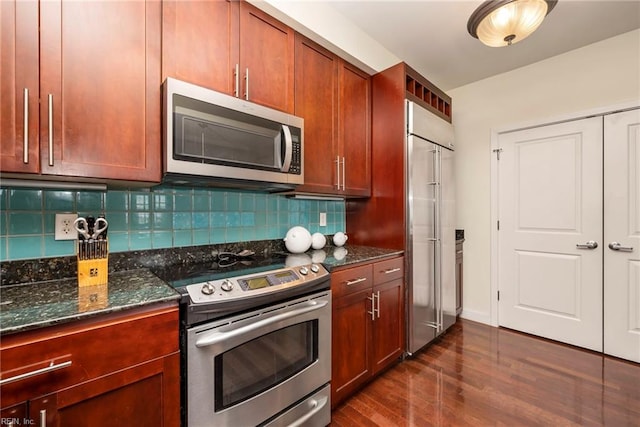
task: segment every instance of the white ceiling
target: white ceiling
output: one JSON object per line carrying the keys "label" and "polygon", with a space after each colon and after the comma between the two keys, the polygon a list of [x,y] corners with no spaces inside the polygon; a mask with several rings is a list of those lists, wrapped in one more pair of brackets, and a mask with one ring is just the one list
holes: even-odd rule
{"label": "white ceiling", "polygon": [[349,1],[330,0],[325,2],[400,59],[404,61],[445,91],[494,75],[511,70],[602,40],[636,29],[640,27],[640,0],[560,0],[535,33],[520,42],[509,47],[493,48],[485,46],[467,33],[467,19],[483,0],[430,0],[396,1],[356,0]]}

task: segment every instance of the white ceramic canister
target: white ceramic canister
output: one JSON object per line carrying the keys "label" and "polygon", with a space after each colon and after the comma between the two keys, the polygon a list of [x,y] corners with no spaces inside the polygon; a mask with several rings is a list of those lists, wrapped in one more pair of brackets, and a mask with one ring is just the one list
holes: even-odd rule
{"label": "white ceramic canister", "polygon": [[285,245],[288,251],[295,254],[298,253],[303,253],[307,251],[311,246],[312,241],[310,232],[305,228],[301,226],[294,226],[288,230],[284,239]]}
{"label": "white ceramic canister", "polygon": [[348,238],[346,234],[342,232],[336,232],[333,237],[333,241],[334,245],[339,247],[343,246],[346,242]]}

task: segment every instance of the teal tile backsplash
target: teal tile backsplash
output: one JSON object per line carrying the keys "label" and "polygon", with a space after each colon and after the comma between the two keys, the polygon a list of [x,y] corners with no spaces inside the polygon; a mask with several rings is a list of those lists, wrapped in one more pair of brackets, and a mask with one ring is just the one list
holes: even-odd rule
{"label": "teal tile backsplash", "polygon": [[[81,216],[104,214],[109,222],[109,244],[111,252],[165,248],[283,238],[289,228],[295,225],[302,225],[312,233],[319,232],[329,235],[345,229],[345,205],[343,201],[305,200],[290,199],[280,195],[233,190],[159,186],[149,190],[107,191],[85,191],[0,188],[0,261],[75,255],[74,241],[55,241],[54,236],[55,213],[76,212]],[[327,226],[319,226],[319,212],[327,212]]]}

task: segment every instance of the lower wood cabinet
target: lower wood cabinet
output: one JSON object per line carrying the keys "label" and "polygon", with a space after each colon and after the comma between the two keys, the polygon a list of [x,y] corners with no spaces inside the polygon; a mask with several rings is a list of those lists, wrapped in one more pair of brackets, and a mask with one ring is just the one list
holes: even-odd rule
{"label": "lower wood cabinet", "polygon": [[3,384],[0,390],[1,417],[8,425],[77,426],[99,426],[130,425],[156,427],[161,426],[176,426],[180,424],[180,365],[177,306],[167,306],[95,321],[71,324],[3,337],[1,345],[1,380],[20,378]]}
{"label": "lower wood cabinet", "polygon": [[392,259],[339,270],[332,272],[331,286],[333,295],[332,334],[332,365],[331,395],[332,407],[336,406],[365,383],[401,357],[404,347],[404,290],[403,257],[397,257]]}

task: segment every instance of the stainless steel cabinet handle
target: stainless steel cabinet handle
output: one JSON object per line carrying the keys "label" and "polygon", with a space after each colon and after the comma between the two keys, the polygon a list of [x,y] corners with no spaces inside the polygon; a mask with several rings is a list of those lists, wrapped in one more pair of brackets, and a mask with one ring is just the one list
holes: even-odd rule
{"label": "stainless steel cabinet handle", "polygon": [[340,189],[340,157],[338,156],[336,156],[336,161],[335,159],[336,167],[336,175],[337,173],[336,179],[336,184],[338,192]]}
{"label": "stainless steel cabinet handle", "polygon": [[371,301],[371,306],[372,310],[371,311],[367,311],[367,313],[371,315],[371,320],[373,321],[375,320],[376,312],[376,306],[375,295],[373,292],[370,297],[366,297]]}
{"label": "stainless steel cabinet handle", "polygon": [[246,68],[245,81],[245,99],[248,100],[249,100],[249,68]]}
{"label": "stainless steel cabinet handle", "polygon": [[632,247],[626,247],[622,246],[619,242],[612,242],[608,244],[608,246],[611,250],[623,252],[633,252],[634,248]]}
{"label": "stainless steel cabinet handle", "polygon": [[239,64],[235,64],[234,75],[234,95],[235,97],[239,97]]}
{"label": "stainless steel cabinet handle", "polygon": [[385,274],[389,274],[400,271],[402,269],[398,267],[399,268],[395,268],[384,270],[383,273]]}
{"label": "stainless steel cabinet handle", "polygon": [[28,164],[29,162],[29,134],[28,136],[29,130],[29,92],[28,88],[24,88],[24,123],[23,146],[23,163]]}
{"label": "stainless steel cabinet handle", "polygon": [[49,166],[54,166],[53,145],[53,141],[54,137],[53,132],[53,95],[49,93],[48,98],[48,117],[49,139],[49,163],[48,161]]}
{"label": "stainless steel cabinet handle", "polygon": [[354,280],[348,281],[346,283],[347,286],[351,286],[360,283],[364,282],[368,279],[366,278],[362,277]]}
{"label": "stainless steel cabinet handle", "polygon": [[380,291],[377,291],[376,295],[377,301],[376,305],[377,309],[377,317],[379,320],[380,316]]}
{"label": "stainless steel cabinet handle", "polygon": [[344,155],[342,158],[342,190],[345,191],[346,191],[346,163]]}
{"label": "stainless steel cabinet handle", "polygon": [[598,247],[598,243],[592,240],[590,241],[589,241],[584,244],[576,244],[576,248],[579,249],[594,249]]}
{"label": "stainless steel cabinet handle", "polygon": [[25,379],[64,368],[71,366],[72,361],[68,361],[58,364],[54,364],[52,360],[49,366],[36,370],[4,379],[0,380],[0,386]]}
{"label": "stainless steel cabinet handle", "polygon": [[46,423],[47,413],[46,409],[42,409],[44,410],[40,410],[40,427],[46,427],[47,421]]}

